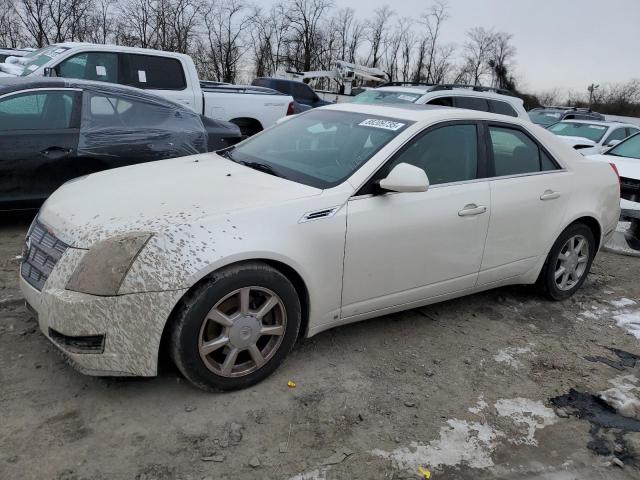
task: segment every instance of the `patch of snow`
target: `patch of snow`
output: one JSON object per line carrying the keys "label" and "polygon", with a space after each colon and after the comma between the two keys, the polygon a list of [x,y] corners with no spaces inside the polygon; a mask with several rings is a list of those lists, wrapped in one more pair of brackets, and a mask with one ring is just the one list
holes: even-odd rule
{"label": "patch of snow", "polygon": [[636,301],[628,298],[623,297],[618,299],[607,301],[612,307],[598,307],[592,306],[590,310],[585,310],[577,315],[583,319],[587,319],[594,320],[610,318],[614,320],[617,326],[625,330],[640,340],[640,307]]}
{"label": "patch of snow", "polygon": [[488,405],[486,401],[485,402],[484,397],[482,394],[479,398],[477,403],[475,407],[469,407],[468,411],[475,414],[480,414],[482,410],[489,406]]}
{"label": "patch of snow", "polygon": [[390,452],[375,449],[371,454],[392,460],[399,469],[414,471],[420,466],[427,466],[434,468],[441,466],[451,466],[463,464],[473,468],[486,468],[494,465],[491,455],[495,447],[495,440],[503,434],[489,425],[483,425],[477,422],[471,422],[455,419],[451,419],[447,421],[448,426],[441,427],[439,438],[425,445],[412,441],[409,447],[402,447]]}
{"label": "patch of snow", "polygon": [[637,303],[633,300],[624,297],[617,300],[613,300],[609,301],[610,304],[617,308],[621,308],[629,306],[634,305]]}
{"label": "patch of snow", "polygon": [[556,423],[557,417],[553,410],[544,406],[541,401],[534,401],[524,398],[515,398],[513,399],[502,399],[497,401],[495,405],[496,410],[500,416],[511,418],[517,424],[526,426],[526,434],[519,438],[510,438],[509,441],[515,444],[524,444],[537,446],[537,441],[535,437],[536,430],[550,425]]}
{"label": "patch of snow", "polygon": [[506,363],[512,367],[516,369],[522,366],[521,362],[514,357],[520,355],[531,352],[531,346],[525,347],[509,347],[499,351],[494,357],[494,361],[501,363]]}
{"label": "patch of snow", "polygon": [[326,480],[326,473],[329,468],[324,468],[320,469],[317,469],[302,473],[289,478],[289,480]]}
{"label": "patch of snow", "polygon": [[[518,434],[514,437],[511,430],[507,433],[492,425],[456,419],[447,419],[447,425],[441,427],[437,438],[426,443],[412,442],[407,446],[401,447],[389,452],[377,448],[371,452],[373,455],[392,460],[399,470],[416,471],[419,466],[434,467],[464,465],[473,468],[486,468],[494,466],[492,455],[498,446],[499,440],[504,438],[509,442],[515,444],[538,445],[535,436],[536,431],[557,422],[557,418],[553,410],[544,406],[541,402],[522,398],[500,399],[495,404],[495,409],[500,417],[511,419],[517,427]],[[468,408],[471,413],[478,414],[490,407],[481,395],[475,407]]]}
{"label": "patch of snow", "polygon": [[624,416],[640,420],[640,401],[637,396],[636,393],[640,388],[636,386],[638,379],[631,375],[626,375],[610,380],[614,387],[598,393],[599,397],[619,413]]}

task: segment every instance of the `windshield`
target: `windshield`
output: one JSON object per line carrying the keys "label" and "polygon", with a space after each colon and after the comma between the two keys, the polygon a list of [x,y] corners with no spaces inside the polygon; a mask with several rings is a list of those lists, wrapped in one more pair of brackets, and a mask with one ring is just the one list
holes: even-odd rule
{"label": "windshield", "polygon": [[539,125],[546,126],[552,125],[560,121],[562,113],[558,112],[552,112],[548,111],[546,112],[529,112],[529,116],[531,121]]}
{"label": "windshield", "polygon": [[312,110],[276,126],[247,140],[236,147],[225,151],[224,155],[236,162],[243,163],[253,168],[317,188],[327,188],[340,184],[350,176],[377,152],[413,122],[387,118],[366,114],[329,110]]}
{"label": "windshield", "polygon": [[640,134],[635,134],[613,148],[606,152],[607,155],[611,155],[631,158],[640,159]]}
{"label": "windshield", "polygon": [[595,142],[599,142],[607,131],[608,127],[595,124],[591,124],[567,122],[560,122],[549,127],[548,130],[559,136],[569,136],[586,138]]}
{"label": "windshield", "polygon": [[20,63],[25,66],[21,76],[26,76],[47,63],[52,59],[69,49],[69,47],[63,47],[55,45],[51,45],[32,52],[24,57],[23,58]]}
{"label": "windshield", "polygon": [[383,90],[367,90],[354,97],[353,103],[389,104],[400,104],[415,103],[423,94]]}

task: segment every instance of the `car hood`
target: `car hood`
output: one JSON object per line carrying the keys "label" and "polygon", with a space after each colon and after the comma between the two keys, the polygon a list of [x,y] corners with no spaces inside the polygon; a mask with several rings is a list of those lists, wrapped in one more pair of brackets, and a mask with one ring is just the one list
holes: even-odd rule
{"label": "car hood", "polygon": [[193,223],[204,218],[249,209],[262,208],[320,194],[321,190],[264,173],[236,163],[212,153],[148,163],[105,171],[70,181],[51,195],[39,213],[39,218],[58,238],[77,248],[88,248],[96,242],[115,235],[132,231],[160,232],[173,226]]}
{"label": "car hood", "polygon": [[622,177],[639,180],[640,180],[640,159],[637,159],[612,155],[606,155],[603,154],[599,155],[591,155],[586,158],[615,164],[621,178]]}
{"label": "car hood", "polygon": [[587,145],[593,147],[598,144],[594,141],[584,137],[570,136],[559,136],[558,138],[562,139],[563,141],[567,143],[571,146],[574,147],[578,145]]}

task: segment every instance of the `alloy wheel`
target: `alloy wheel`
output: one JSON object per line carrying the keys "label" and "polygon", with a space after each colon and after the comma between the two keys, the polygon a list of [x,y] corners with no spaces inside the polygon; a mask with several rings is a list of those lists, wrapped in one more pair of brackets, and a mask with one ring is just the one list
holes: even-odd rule
{"label": "alloy wheel", "polygon": [[554,274],[555,283],[559,290],[566,291],[572,289],[580,280],[584,275],[587,268],[589,257],[589,243],[583,235],[574,235],[567,240],[558,254]]}
{"label": "alloy wheel", "polygon": [[208,369],[214,373],[226,377],[238,377],[248,375],[261,367],[273,357],[283,340],[286,329],[286,310],[282,301],[275,292],[263,287],[251,286],[234,290],[217,302],[207,315],[200,330],[198,345],[200,357]]}

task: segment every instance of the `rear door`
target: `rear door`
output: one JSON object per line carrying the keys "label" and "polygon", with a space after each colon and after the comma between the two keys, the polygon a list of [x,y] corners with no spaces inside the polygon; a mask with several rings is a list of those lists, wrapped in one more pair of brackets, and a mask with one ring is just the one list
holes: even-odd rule
{"label": "rear door", "polygon": [[170,100],[187,106],[193,110],[198,111],[195,95],[196,88],[190,88],[184,66],[178,58],[166,57],[154,55],[132,54],[127,53],[123,55],[128,66],[128,79],[127,84],[132,86],[150,91]]}
{"label": "rear door", "polygon": [[30,208],[38,206],[51,193],[66,181],[77,176],[76,171],[81,91],[77,89],[36,89],[8,94],[0,99],[0,208]]}
{"label": "rear door", "polygon": [[565,214],[569,195],[570,173],[563,169],[551,156],[525,129],[518,126],[491,122],[487,126],[487,141],[489,148],[491,178],[491,215],[484,255],[478,281],[480,285],[490,283],[523,274],[535,265],[541,255],[546,255],[558,232]]}

